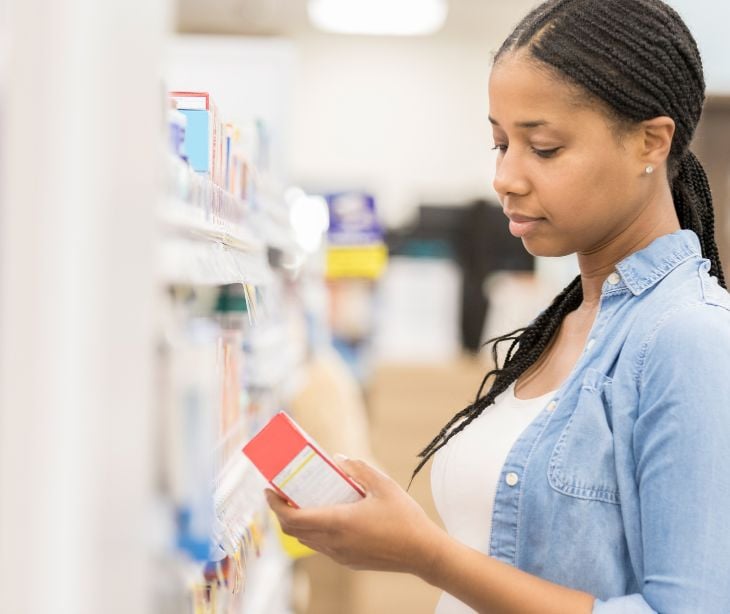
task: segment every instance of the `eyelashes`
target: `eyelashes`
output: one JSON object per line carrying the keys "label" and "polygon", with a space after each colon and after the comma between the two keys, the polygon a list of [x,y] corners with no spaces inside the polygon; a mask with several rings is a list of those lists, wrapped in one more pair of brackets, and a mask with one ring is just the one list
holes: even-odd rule
{"label": "eyelashes", "polygon": [[[558,147],[547,149],[539,149],[534,147],[530,147],[531,151],[536,155],[541,158],[546,159],[551,158],[560,151],[563,147]],[[505,144],[495,144],[495,146],[491,149],[499,151],[502,153],[506,153],[508,146]]]}
{"label": "eyelashes", "polygon": [[551,158],[562,148],[558,147],[549,149],[538,149],[533,147],[532,150],[535,154],[542,158]]}

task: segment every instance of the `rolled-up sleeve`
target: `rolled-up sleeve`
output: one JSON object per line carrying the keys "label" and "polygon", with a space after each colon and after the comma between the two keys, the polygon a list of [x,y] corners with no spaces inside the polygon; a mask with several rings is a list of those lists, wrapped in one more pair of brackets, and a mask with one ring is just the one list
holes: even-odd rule
{"label": "rolled-up sleeve", "polygon": [[640,399],[633,440],[639,501],[643,558],[637,564],[643,578],[642,593],[595,602],[593,613],[598,614],[650,614],[725,614],[730,612],[730,312],[723,307],[703,303],[679,309],[661,321],[646,342],[638,371]]}
{"label": "rolled-up sleeve", "polygon": [[611,599],[606,601],[596,600],[592,612],[595,614],[656,614],[655,610],[650,607],[642,596],[637,594]]}

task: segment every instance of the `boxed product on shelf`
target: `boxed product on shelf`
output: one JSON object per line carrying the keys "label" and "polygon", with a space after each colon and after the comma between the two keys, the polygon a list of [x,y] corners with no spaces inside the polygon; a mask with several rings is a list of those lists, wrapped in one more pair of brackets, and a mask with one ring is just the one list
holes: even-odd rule
{"label": "boxed product on shelf", "polygon": [[[260,157],[256,152],[259,147],[261,130],[257,121],[242,127],[233,122],[225,120],[208,92],[169,92],[171,103],[184,119],[184,125],[180,126],[179,118],[171,116],[170,121],[174,152],[187,161],[194,170],[209,177],[214,184],[224,189],[235,198],[246,200],[251,196],[252,180],[254,176],[254,159]],[[178,144],[178,135],[182,135],[182,143]]]}
{"label": "boxed product on shelf", "polygon": [[198,110],[210,110],[211,105],[210,94],[207,92],[187,92],[177,91],[169,93],[171,97],[176,104],[177,108],[181,109]]}
{"label": "boxed product on shelf", "polygon": [[186,116],[187,122],[184,147],[189,161],[195,171],[213,174],[214,160],[214,132],[210,111],[198,110],[178,109]]}
{"label": "boxed product on shelf", "polygon": [[185,133],[184,147],[189,162],[193,169],[199,172],[208,174],[216,185],[223,186],[225,164],[223,159],[224,145],[224,129],[218,108],[207,92],[171,92],[170,95],[178,110],[186,116],[187,123]]}

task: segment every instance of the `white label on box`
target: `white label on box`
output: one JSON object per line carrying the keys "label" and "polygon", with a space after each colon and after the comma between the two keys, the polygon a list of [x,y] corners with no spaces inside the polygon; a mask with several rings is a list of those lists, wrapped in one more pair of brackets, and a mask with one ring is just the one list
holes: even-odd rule
{"label": "white label on box", "polygon": [[301,508],[325,506],[346,503],[354,503],[363,498],[350,484],[311,447],[307,444],[301,451],[271,482],[276,486]]}

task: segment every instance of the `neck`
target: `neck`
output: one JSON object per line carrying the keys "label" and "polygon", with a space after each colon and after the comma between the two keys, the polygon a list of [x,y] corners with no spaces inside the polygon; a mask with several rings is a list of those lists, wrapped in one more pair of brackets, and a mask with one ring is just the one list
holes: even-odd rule
{"label": "neck", "polygon": [[601,244],[589,251],[577,253],[583,292],[583,307],[588,308],[597,308],[600,299],[603,283],[610,274],[615,271],[616,264],[630,255],[650,245],[656,238],[678,231],[680,227],[668,184],[665,193],[642,209],[635,220],[630,221],[629,225],[608,238]]}

